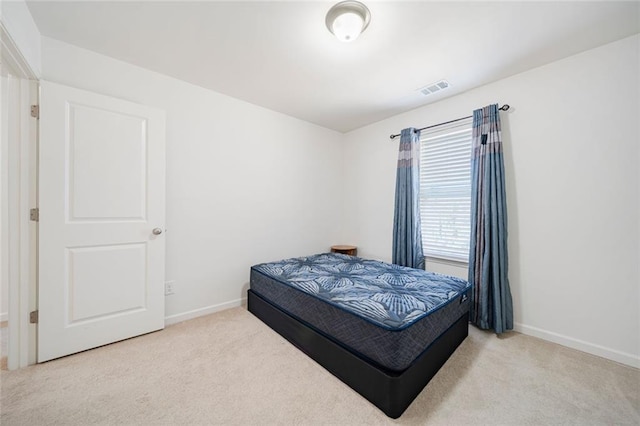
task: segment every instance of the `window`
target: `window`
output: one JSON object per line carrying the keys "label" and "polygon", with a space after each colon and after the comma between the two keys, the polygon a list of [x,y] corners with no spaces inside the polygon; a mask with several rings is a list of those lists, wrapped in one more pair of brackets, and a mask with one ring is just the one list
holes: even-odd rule
{"label": "window", "polygon": [[421,132],[420,175],[420,206],[422,238],[425,256],[464,262],[468,262],[470,233],[471,174],[471,154],[472,118],[447,126]]}

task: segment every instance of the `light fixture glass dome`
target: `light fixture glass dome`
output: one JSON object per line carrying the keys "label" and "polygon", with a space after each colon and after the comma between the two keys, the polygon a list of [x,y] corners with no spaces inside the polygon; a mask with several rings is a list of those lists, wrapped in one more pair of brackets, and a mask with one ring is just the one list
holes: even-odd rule
{"label": "light fixture glass dome", "polygon": [[340,41],[347,42],[355,40],[360,34],[364,25],[364,21],[360,15],[350,12],[339,15],[334,21],[332,27],[333,33]]}
{"label": "light fixture glass dome", "polygon": [[367,27],[370,21],[370,13],[367,7],[363,4],[357,1],[343,1],[333,6],[328,12],[326,16],[326,24],[329,31],[337,37],[341,42],[350,42],[356,39]]}

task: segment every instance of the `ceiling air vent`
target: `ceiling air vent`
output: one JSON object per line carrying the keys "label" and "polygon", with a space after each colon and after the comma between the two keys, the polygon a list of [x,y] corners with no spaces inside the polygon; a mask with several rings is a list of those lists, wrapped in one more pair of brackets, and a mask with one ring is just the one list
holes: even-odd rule
{"label": "ceiling air vent", "polygon": [[440,81],[430,84],[419,89],[418,88],[419,92],[426,96],[433,94],[442,90],[444,90],[450,87],[450,84],[445,80],[440,80]]}

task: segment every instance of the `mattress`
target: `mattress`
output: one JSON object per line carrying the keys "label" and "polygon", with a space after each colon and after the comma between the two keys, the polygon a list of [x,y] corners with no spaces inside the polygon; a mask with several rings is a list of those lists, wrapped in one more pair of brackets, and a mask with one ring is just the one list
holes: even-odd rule
{"label": "mattress", "polygon": [[326,253],[261,264],[251,267],[250,289],[303,323],[317,330],[337,343],[380,368],[396,372],[404,371],[436,339],[469,310],[468,294],[470,287],[466,281],[458,278],[336,253]]}

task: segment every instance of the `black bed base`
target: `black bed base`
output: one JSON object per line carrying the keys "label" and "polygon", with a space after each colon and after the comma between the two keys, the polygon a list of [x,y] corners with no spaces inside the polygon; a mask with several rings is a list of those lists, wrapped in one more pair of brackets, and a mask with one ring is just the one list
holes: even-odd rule
{"label": "black bed base", "polygon": [[360,357],[332,340],[324,334],[304,324],[272,304],[251,290],[248,290],[248,310],[327,370],[376,406],[391,418],[397,418],[401,415],[468,335],[468,313],[459,318],[450,328],[437,339],[404,371],[397,373],[383,369]]}

